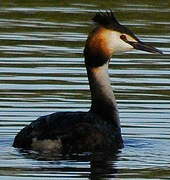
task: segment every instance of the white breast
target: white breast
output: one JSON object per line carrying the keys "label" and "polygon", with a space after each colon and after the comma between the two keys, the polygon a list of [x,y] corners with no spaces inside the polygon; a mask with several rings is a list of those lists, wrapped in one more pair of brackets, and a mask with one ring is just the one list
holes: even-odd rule
{"label": "white breast", "polygon": [[54,151],[56,152],[61,150],[62,146],[62,144],[60,139],[56,140],[52,140],[48,139],[44,140],[37,140],[37,138],[33,138],[32,141],[32,145],[31,145],[33,150],[42,151]]}

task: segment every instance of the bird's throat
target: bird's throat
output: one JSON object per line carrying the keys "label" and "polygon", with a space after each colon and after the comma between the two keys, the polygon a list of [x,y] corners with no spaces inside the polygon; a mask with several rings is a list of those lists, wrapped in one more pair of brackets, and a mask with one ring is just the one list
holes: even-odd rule
{"label": "bird's throat", "polygon": [[116,124],[116,127],[120,127],[119,115],[117,105],[113,92],[110,82],[108,71],[108,62],[103,65],[98,67],[93,67],[93,68],[86,66],[87,70],[90,87],[92,99],[92,103],[90,111],[100,115],[104,119],[107,121],[114,123],[115,126]]}

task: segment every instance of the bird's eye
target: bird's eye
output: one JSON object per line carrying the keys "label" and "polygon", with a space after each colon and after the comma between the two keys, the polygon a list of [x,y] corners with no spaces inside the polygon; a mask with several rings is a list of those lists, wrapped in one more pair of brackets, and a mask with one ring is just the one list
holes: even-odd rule
{"label": "bird's eye", "polygon": [[122,34],[121,36],[120,34],[120,39],[125,40],[127,40],[126,35]]}

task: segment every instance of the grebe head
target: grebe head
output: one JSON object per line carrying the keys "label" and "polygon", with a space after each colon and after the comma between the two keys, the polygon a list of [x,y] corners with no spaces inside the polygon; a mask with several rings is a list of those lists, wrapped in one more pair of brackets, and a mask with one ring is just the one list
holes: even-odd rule
{"label": "grebe head", "polygon": [[85,48],[84,52],[86,65],[94,67],[96,67],[100,66],[104,64],[111,58],[113,54],[120,52],[123,52],[135,49],[146,51],[148,52],[161,54],[163,53],[159,50],[147,44],[142,42],[135,36],[133,32],[123,25],[122,25],[116,20],[112,11],[108,12],[100,12],[95,15],[92,20],[97,24],[96,28],[90,33],[88,39],[87,39]]}

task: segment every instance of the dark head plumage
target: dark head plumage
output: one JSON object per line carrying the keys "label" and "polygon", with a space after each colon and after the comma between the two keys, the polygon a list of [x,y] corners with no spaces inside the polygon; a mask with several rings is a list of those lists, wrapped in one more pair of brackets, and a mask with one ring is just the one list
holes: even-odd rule
{"label": "dark head plumage", "polygon": [[119,23],[116,19],[113,12],[110,10],[111,11],[101,12],[101,11],[97,13],[96,14],[92,19],[98,26],[94,28],[92,32],[89,34],[84,51],[85,61],[86,65],[90,67],[98,67],[103,65],[107,63],[110,59],[114,53],[120,52],[124,52],[128,51],[132,49],[136,49],[154,53],[158,53],[161,54],[161,51],[157,50],[157,49],[142,42],[134,35],[134,33],[125,26]]}
{"label": "dark head plumage", "polygon": [[104,12],[100,12],[102,11],[96,13],[96,14],[92,19],[93,21],[99,25],[103,26],[103,27],[117,31],[123,33],[128,34],[134,38],[134,39],[138,40],[138,39],[134,34],[133,32],[128,29],[128,28],[123,25],[120,24],[116,19],[112,10],[109,11]]}
{"label": "dark head plumage", "polygon": [[112,11],[110,9],[110,13],[109,11],[103,12],[99,11],[101,12],[96,13],[96,14],[92,19],[95,23],[96,21],[96,23],[108,28],[113,28],[117,26],[120,26],[120,24],[116,19]]}

